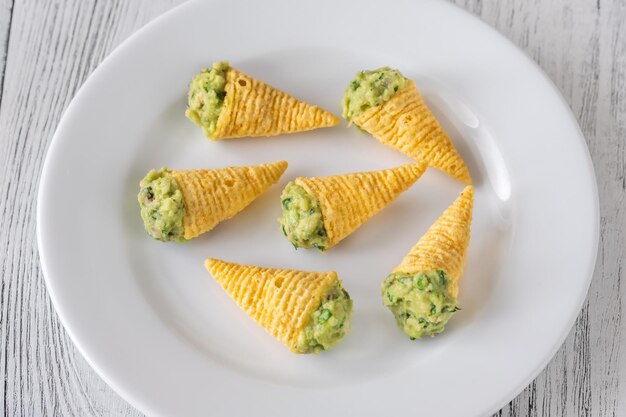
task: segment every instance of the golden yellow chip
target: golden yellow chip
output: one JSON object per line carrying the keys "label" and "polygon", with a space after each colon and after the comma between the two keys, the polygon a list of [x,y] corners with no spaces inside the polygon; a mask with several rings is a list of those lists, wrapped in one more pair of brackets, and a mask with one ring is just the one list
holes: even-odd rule
{"label": "golden yellow chip", "polygon": [[412,273],[437,270],[442,270],[446,272],[450,280],[449,290],[451,295],[456,298],[458,293],[458,283],[463,271],[467,249],[469,244],[473,202],[473,186],[467,186],[457,198],[419,240],[397,267],[392,271],[400,273]]}
{"label": "golden yellow chip", "polygon": [[379,171],[355,173],[325,177],[297,178],[295,183],[313,196],[318,201],[322,214],[328,242],[327,250],[332,247],[355,230],[371,217],[381,210],[419,179],[427,166],[421,161],[399,167]]}
{"label": "golden yellow chip", "polygon": [[448,135],[442,128],[424,102],[413,82],[409,81],[407,85],[382,104],[368,109],[351,119],[355,124],[371,134],[380,141],[413,158],[427,162],[429,166],[439,169],[465,184],[472,184],[469,172],[463,160],[454,147]]}
{"label": "golden yellow chip", "polygon": [[210,230],[221,221],[231,218],[247,206],[278,180],[287,167],[287,162],[282,161],[256,166],[231,167],[209,170],[177,170],[171,171],[167,174],[175,178],[183,195],[184,205],[183,227],[184,227],[184,239],[190,239]]}
{"label": "golden yellow chip", "polygon": [[230,67],[226,73],[226,95],[212,139],[219,139],[249,136],[271,136],[287,133],[291,133],[333,126],[339,123],[339,119],[332,114],[316,106],[301,101],[285,93]]}
{"label": "golden yellow chip", "polygon": [[243,310],[270,334],[287,346],[291,351],[298,353],[296,346],[298,337],[308,323],[311,316],[321,303],[323,297],[338,280],[336,272],[308,272],[286,269],[276,269],[242,265],[214,259],[206,259],[205,264],[206,268],[217,282],[236,303]]}

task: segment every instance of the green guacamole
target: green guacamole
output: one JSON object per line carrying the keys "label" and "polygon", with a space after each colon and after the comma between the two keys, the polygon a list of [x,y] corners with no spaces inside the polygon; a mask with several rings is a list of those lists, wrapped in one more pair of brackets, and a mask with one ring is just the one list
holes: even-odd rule
{"label": "green guacamole", "polygon": [[296,249],[300,247],[307,248],[314,247],[321,251],[326,250],[328,241],[326,231],[324,227],[322,214],[318,203],[314,197],[307,193],[304,189],[293,182],[289,182],[282,193],[281,200],[283,211],[281,216],[278,220],[281,224],[281,229],[283,233],[289,240],[293,244]]}
{"label": "green guacamole", "polygon": [[342,102],[342,116],[349,121],[369,108],[377,106],[388,100],[392,95],[407,84],[408,80],[397,70],[387,67],[383,67],[375,70],[367,70],[359,72],[346,88]]}
{"label": "green guacamole", "polygon": [[400,328],[412,339],[416,339],[426,335],[433,336],[443,331],[445,325],[455,312],[459,310],[455,299],[449,295],[447,288],[449,281],[445,271],[438,270],[412,274],[392,273],[384,281],[381,286],[383,302],[393,313]]}
{"label": "green guacamole", "polygon": [[188,118],[201,128],[206,137],[211,139],[216,127],[226,94],[225,88],[226,84],[226,73],[229,67],[228,62],[223,61],[214,63],[211,68],[205,68],[193,78],[189,86],[188,97],[188,107],[185,114]]}
{"label": "green guacamole", "polygon": [[312,314],[307,325],[303,330],[298,339],[296,349],[300,353],[317,353],[321,351],[327,350],[339,342],[350,329],[350,322],[352,311],[352,301],[347,293],[342,287],[339,280],[328,292],[322,300],[321,304]]}
{"label": "green guacamole", "polygon": [[140,191],[137,198],[141,208],[141,215],[147,233],[155,239],[165,242],[172,241],[180,242],[185,240],[184,237],[183,219],[184,211],[183,196],[175,179],[171,176],[167,175],[167,169],[163,167],[160,171],[152,170],[140,181]]}

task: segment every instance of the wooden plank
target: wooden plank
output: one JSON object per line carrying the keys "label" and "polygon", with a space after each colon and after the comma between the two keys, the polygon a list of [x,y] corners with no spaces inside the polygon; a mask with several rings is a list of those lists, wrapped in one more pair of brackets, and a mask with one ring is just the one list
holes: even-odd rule
{"label": "wooden plank", "polygon": [[2,399],[2,416],[80,416],[117,415],[137,416],[141,415],[113,393],[95,374],[76,351],[56,317],[46,292],[38,261],[35,232],[35,196],[42,163],[50,139],[62,113],[80,85],[103,58],[120,42],[145,23],[183,0],[83,1],[45,1],[25,0],[14,3],[9,36],[3,34],[7,27],[6,0],[0,5],[0,35],[8,39],[4,92],[0,109],[0,341],[0,372],[3,376]]}
{"label": "wooden plank", "polygon": [[9,36],[11,25],[13,6],[13,0],[0,0],[0,106],[2,101],[2,97],[4,80],[4,76],[8,46]]}

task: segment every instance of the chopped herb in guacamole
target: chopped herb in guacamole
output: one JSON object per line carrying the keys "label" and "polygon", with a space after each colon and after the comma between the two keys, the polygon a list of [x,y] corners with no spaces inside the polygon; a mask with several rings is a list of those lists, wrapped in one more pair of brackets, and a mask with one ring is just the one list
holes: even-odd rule
{"label": "chopped herb in guacamole", "polygon": [[296,350],[301,353],[317,353],[330,348],[343,338],[346,333],[350,331],[350,322],[352,310],[352,301],[347,293],[342,287],[339,281],[332,286],[322,300],[321,304],[312,314],[307,325],[304,328],[297,341]]}
{"label": "chopped herb in guacamole", "polygon": [[381,287],[384,304],[392,311],[400,328],[412,339],[417,339],[423,336],[433,336],[443,331],[445,325],[455,312],[459,310],[454,299],[448,292],[449,279],[444,271],[438,270],[436,271],[420,272],[412,274],[392,273],[386,278]]}
{"label": "chopped herb in guacamole", "polygon": [[140,191],[137,198],[141,208],[141,215],[147,233],[155,239],[165,242],[172,241],[184,241],[184,230],[183,223],[184,209],[183,196],[175,179],[168,174],[167,168],[162,168],[160,171],[152,170],[140,181]]}
{"label": "chopped herb in guacamole", "polygon": [[201,128],[206,137],[211,139],[216,127],[226,94],[225,88],[226,84],[226,73],[229,67],[228,61],[212,63],[211,68],[205,68],[193,78],[189,86],[188,97],[188,107],[185,114],[188,118]]}
{"label": "chopped herb in guacamole", "polygon": [[345,119],[349,121],[369,108],[377,106],[388,100],[393,94],[404,87],[408,81],[399,71],[388,67],[384,67],[374,70],[367,70],[359,72],[346,88],[342,102],[342,114]]}
{"label": "chopped herb in guacamole", "polygon": [[296,249],[300,247],[307,248],[314,247],[323,252],[328,247],[328,243],[327,235],[324,227],[322,214],[318,203],[315,198],[293,182],[289,182],[283,191],[281,198],[281,203],[283,212],[279,220],[283,234],[289,239]]}

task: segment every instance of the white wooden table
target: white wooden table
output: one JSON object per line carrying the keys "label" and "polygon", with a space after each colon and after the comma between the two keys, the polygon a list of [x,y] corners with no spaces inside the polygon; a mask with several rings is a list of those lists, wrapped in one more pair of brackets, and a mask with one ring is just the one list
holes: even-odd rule
{"label": "white wooden table", "polygon": [[[98,377],[76,350],[57,318],[46,291],[38,258],[35,231],[36,190],[46,150],[60,117],[81,84],[108,53],[143,24],[185,0],[0,0],[0,376],[0,416],[138,416],[142,415],[121,399]],[[619,385],[620,373],[626,381],[626,325],[622,321],[626,291],[623,281],[626,262],[626,0],[454,0],[458,5],[481,17],[528,53],[546,71],[568,101],[585,134],[596,171],[601,204],[601,240],[594,278],[584,307],[564,345],[537,379],[497,415],[504,416],[626,416],[626,382]]]}

